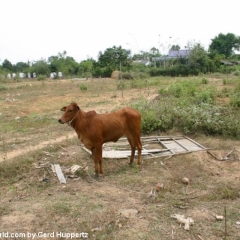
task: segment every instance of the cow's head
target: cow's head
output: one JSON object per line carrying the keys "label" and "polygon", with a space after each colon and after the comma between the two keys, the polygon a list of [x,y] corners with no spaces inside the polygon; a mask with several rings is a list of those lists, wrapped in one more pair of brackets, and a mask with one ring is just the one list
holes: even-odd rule
{"label": "cow's head", "polygon": [[67,123],[68,123],[70,126],[72,122],[76,117],[80,109],[77,104],[78,103],[72,102],[69,106],[65,107],[64,107],[60,110],[65,112],[64,113],[60,119],[57,121],[62,124]]}

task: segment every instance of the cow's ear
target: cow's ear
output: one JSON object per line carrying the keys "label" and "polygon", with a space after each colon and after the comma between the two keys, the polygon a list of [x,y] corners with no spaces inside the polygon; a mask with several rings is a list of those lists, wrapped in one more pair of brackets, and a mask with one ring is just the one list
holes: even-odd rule
{"label": "cow's ear", "polygon": [[78,106],[77,105],[77,109],[80,110],[80,107]]}
{"label": "cow's ear", "polygon": [[66,107],[64,107],[59,111],[65,111],[66,109]]}

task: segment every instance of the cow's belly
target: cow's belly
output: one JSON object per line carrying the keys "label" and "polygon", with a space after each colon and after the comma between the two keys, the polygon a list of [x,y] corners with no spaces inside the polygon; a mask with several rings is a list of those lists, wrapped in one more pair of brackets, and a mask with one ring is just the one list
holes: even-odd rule
{"label": "cow's belly", "polygon": [[116,142],[125,134],[119,133],[115,133],[117,134],[110,134],[109,136],[105,137],[104,142]]}
{"label": "cow's belly", "polygon": [[92,143],[92,142],[85,138],[81,137],[79,139],[87,149],[92,150],[94,147]]}

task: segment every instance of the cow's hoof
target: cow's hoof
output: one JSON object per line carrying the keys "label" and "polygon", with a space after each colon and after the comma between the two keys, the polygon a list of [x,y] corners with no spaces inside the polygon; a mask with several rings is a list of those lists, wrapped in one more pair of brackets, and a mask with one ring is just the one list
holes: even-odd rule
{"label": "cow's hoof", "polygon": [[97,181],[103,181],[104,175],[102,174],[98,175],[100,174],[96,174],[92,177]]}
{"label": "cow's hoof", "polygon": [[133,167],[133,162],[129,162],[128,165],[129,167]]}

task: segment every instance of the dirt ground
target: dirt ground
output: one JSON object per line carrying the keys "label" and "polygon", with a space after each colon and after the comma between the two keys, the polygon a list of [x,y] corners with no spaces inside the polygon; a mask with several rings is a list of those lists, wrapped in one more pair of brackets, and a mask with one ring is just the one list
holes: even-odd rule
{"label": "dirt ground", "polygon": [[[207,151],[203,151],[169,157],[144,159],[141,171],[136,164],[132,168],[128,164],[129,159],[104,159],[105,176],[102,180],[96,180],[93,175],[93,162],[90,155],[84,151],[71,126],[57,124],[57,119],[61,116],[60,108],[72,101],[76,101],[85,111],[95,109],[98,113],[107,112],[120,107],[128,105],[136,99],[146,98],[150,101],[158,95],[156,88],[129,89],[124,91],[124,98],[121,97],[121,91],[116,89],[117,83],[107,79],[83,81],[88,87],[87,92],[81,92],[78,87],[79,82],[68,80],[40,82],[35,81],[8,84],[8,92],[1,92],[0,103],[4,103],[0,117],[4,121],[1,137],[0,168],[1,174],[0,239],[137,239],[198,239],[203,240],[240,239],[240,173],[240,141],[209,137],[201,135],[189,136],[208,149],[212,155]],[[52,173],[51,164],[60,164],[68,176],[66,184],[60,184],[56,176]],[[173,214],[180,214],[193,219],[194,223],[188,231],[184,229],[185,224],[179,222],[174,218]],[[73,176],[66,171],[75,164],[84,167]],[[177,136],[182,133],[170,132],[163,135]],[[189,184],[184,184],[181,179],[185,177],[189,179]],[[37,121],[41,126],[35,125],[32,120]],[[229,154],[228,159],[223,159]]]}

